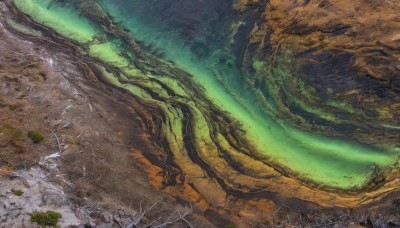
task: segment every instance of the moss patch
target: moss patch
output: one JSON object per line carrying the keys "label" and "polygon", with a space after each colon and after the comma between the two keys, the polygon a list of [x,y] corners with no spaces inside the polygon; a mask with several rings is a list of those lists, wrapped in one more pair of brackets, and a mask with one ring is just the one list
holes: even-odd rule
{"label": "moss patch", "polygon": [[21,196],[25,193],[21,190],[17,190],[13,192],[16,196]]}
{"label": "moss patch", "polygon": [[43,212],[33,213],[31,216],[31,221],[34,222],[38,223],[38,224],[43,226],[43,227],[47,226],[51,226],[55,227],[62,216],[60,213],[52,211],[46,211],[48,212]]}
{"label": "moss patch", "polygon": [[28,137],[32,139],[31,140],[35,143],[38,143],[44,140],[44,136],[39,132],[35,131],[29,131],[28,133]]}

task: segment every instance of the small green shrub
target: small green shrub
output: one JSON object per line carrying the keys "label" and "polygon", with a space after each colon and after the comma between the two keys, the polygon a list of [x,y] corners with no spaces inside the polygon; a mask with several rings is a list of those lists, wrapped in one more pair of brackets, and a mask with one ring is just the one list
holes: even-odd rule
{"label": "small green shrub", "polygon": [[17,196],[21,196],[25,193],[21,190],[17,190],[13,192],[15,193],[14,194]]}
{"label": "small green shrub", "polygon": [[31,140],[35,143],[38,143],[44,140],[44,136],[39,132],[35,131],[29,131],[28,133],[28,137],[32,139]]}
{"label": "small green shrub", "polygon": [[32,222],[36,222],[37,223],[43,227],[47,226],[51,226],[56,227],[57,224],[59,220],[62,216],[60,213],[52,211],[49,211],[45,212],[41,212],[33,213],[30,218]]}

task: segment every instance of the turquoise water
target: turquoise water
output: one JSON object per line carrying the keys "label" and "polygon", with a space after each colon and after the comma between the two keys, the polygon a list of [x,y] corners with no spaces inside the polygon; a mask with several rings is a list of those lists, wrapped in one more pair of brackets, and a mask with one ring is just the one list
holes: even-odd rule
{"label": "turquoise water", "polygon": [[[231,8],[231,2],[199,1],[170,1],[138,0],[134,1],[122,0],[115,1],[103,0],[98,1],[106,12],[112,16],[114,22],[128,30],[134,40],[140,44],[146,52],[157,57],[161,61],[189,73],[193,78],[193,87],[202,87],[207,98],[215,105],[241,123],[246,133],[245,137],[251,142],[254,152],[268,157],[270,161],[289,170],[303,180],[307,180],[324,186],[345,189],[360,188],[370,180],[374,167],[377,166],[385,170],[393,166],[398,159],[398,150],[384,145],[367,145],[342,139],[328,137],[297,129],[277,111],[278,107],[272,98],[261,99],[251,83],[246,82],[242,74],[240,59],[233,50],[234,40],[232,29],[237,20],[237,16]],[[164,77],[166,75],[153,75],[139,71],[130,63],[137,58],[117,36],[112,37],[97,24],[76,11],[79,1],[71,5],[49,1],[29,0],[16,0],[14,1],[21,10],[30,15],[38,22],[52,28],[63,36],[89,46],[88,53],[102,62],[112,65],[124,72],[123,77],[130,80]],[[151,100],[151,96],[136,86],[121,83],[110,74],[108,79],[116,85],[126,89],[146,100]],[[187,97],[189,93],[180,84],[180,78],[173,78],[168,82],[174,90]],[[285,64],[281,64],[275,71],[275,76],[283,80],[289,77]],[[209,129],[198,127],[197,138],[210,141]],[[280,89],[269,86],[270,91],[261,91],[273,94]],[[153,83],[145,82],[154,91],[160,91]],[[204,118],[199,118],[198,125],[206,124]],[[195,101],[192,105],[193,109],[201,110]],[[261,64],[256,62],[253,64],[262,68],[262,59]],[[109,37],[100,41],[99,37]],[[263,77],[271,77],[267,74]]]}

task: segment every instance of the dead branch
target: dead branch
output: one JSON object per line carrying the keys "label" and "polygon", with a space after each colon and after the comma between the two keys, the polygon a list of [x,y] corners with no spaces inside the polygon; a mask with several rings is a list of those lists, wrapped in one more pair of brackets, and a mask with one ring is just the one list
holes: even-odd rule
{"label": "dead branch", "polygon": [[139,213],[137,217],[135,216],[136,214],[137,213],[133,214],[132,213],[132,217],[133,221],[126,226],[126,228],[133,228],[138,227],[138,226],[142,220],[146,213],[147,213],[153,209],[156,205],[163,201],[163,198],[160,199],[160,200],[154,203],[154,204],[147,208],[145,207],[143,210],[142,205],[142,201],[140,202],[140,206]]}
{"label": "dead branch", "polygon": [[[150,211],[164,200],[162,198],[156,202],[147,208],[147,206],[143,207],[140,201],[139,211],[134,212],[129,208],[131,215],[130,222],[124,228],[137,228],[141,227],[146,228],[163,228],[181,221],[188,225],[187,226],[191,228],[194,227],[190,223],[186,218],[192,210],[192,205],[188,208],[186,208],[182,213],[179,209],[170,214],[166,220],[160,222],[163,216],[160,216],[143,225],[143,220]],[[121,223],[122,218],[121,214],[119,214],[112,217],[117,226],[124,227],[122,221]]]}
{"label": "dead branch", "polygon": [[[163,223],[153,227],[154,228],[163,228],[167,226],[178,222],[179,221],[184,221],[189,227],[193,228],[191,224],[189,223],[185,217],[192,211],[192,206],[190,203],[190,208],[183,213],[183,214],[178,210],[176,211]],[[179,216],[174,219],[171,220],[171,218],[173,218],[176,213]]]}
{"label": "dead branch", "polygon": [[58,137],[54,131],[52,131],[52,132],[56,139],[58,148],[58,152],[61,154],[62,154],[62,150],[60,141]]}

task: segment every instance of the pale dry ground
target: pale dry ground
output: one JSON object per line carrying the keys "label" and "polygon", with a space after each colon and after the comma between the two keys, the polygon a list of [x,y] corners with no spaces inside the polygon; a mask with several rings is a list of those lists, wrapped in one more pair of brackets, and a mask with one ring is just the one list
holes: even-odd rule
{"label": "pale dry ground", "polygon": [[[63,215],[58,224],[62,227],[75,226],[82,225],[85,221],[83,214],[78,217],[83,218],[79,220],[76,214],[72,209],[68,198],[63,191],[62,187],[51,183],[46,176],[46,172],[38,167],[27,170],[22,170],[13,174],[15,175],[11,180],[9,177],[1,176],[0,179],[0,227],[36,227],[38,226],[30,221],[30,214],[37,212],[56,211]],[[17,196],[14,192],[19,190],[23,192],[22,196]],[[87,217],[86,219],[90,221]]]}

